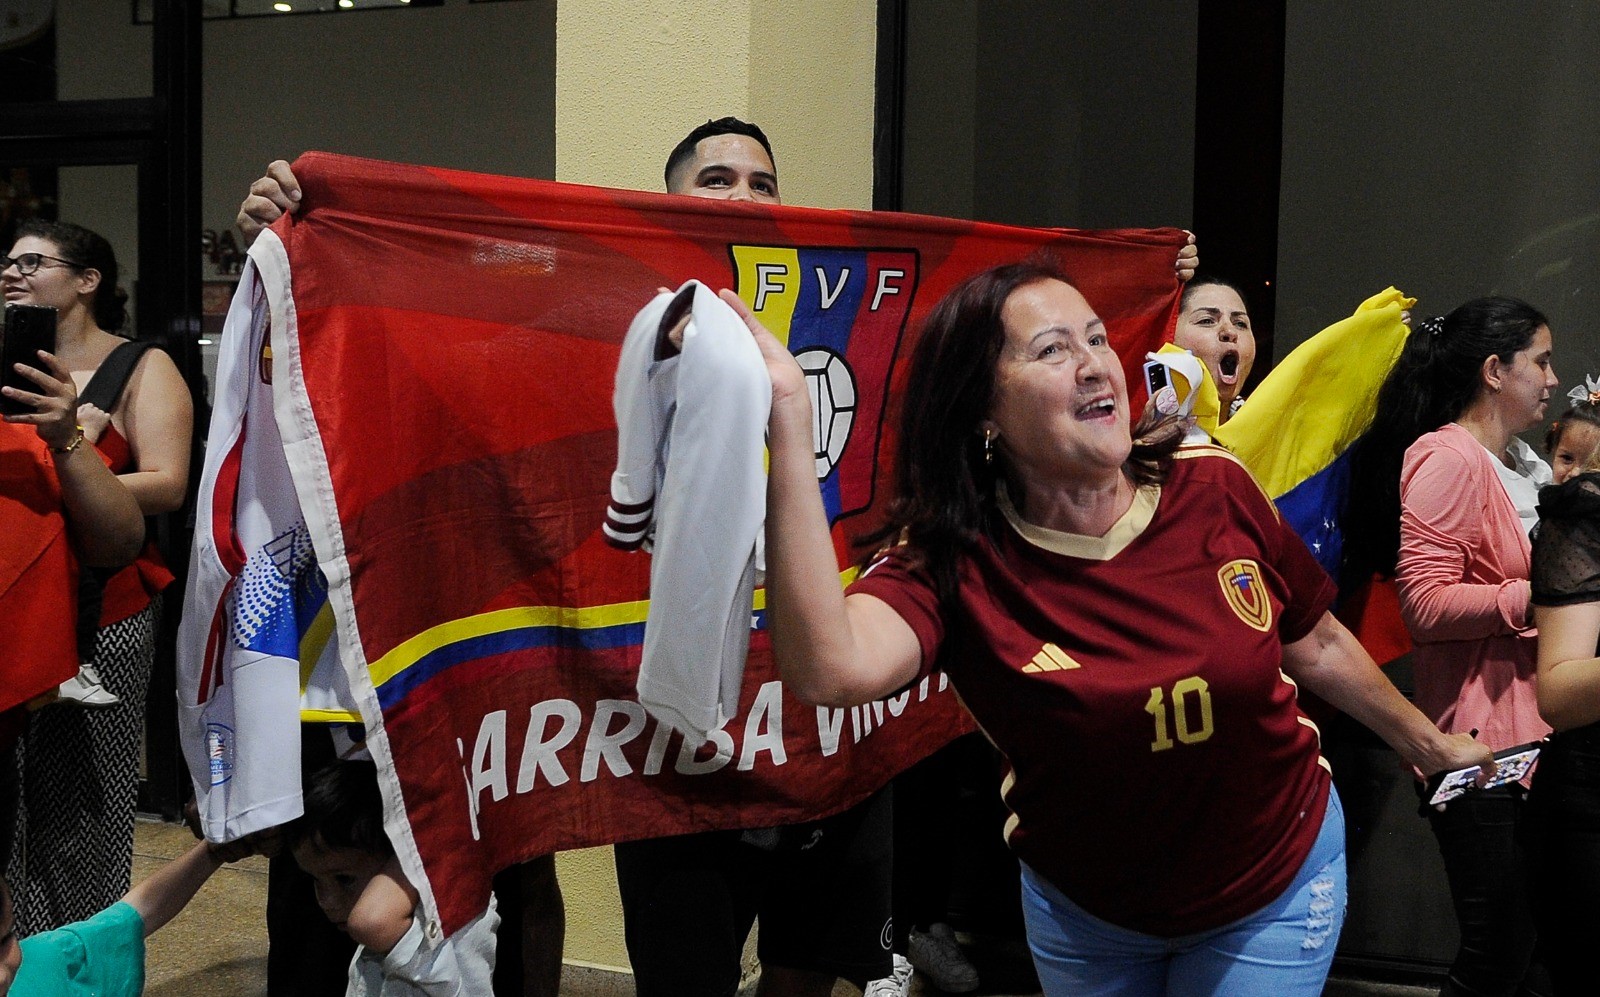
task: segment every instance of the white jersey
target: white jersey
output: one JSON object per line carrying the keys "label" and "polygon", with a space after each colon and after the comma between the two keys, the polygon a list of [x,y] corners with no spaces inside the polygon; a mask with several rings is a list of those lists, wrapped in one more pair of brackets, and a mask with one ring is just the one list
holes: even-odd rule
{"label": "white jersey", "polygon": [[[741,318],[708,288],[691,280],[676,292],[662,292],[636,316],[623,343],[613,399],[619,431],[618,458],[604,532],[609,543],[628,550],[648,546],[652,552],[650,602],[637,689],[641,703],[662,722],[700,740],[737,712],[751,625],[752,598],[765,517],[764,435],[771,402],[771,383],[759,350]],[[680,353],[671,356],[665,334],[687,307],[690,316]]]}
{"label": "white jersey", "polygon": [[[327,720],[358,719],[337,652],[326,594],[275,421],[265,294],[253,258],[246,266],[225,322],[214,389],[215,402],[200,485],[188,584],[177,644],[177,689],[180,742],[193,779],[203,831],[209,840],[225,842],[301,815],[300,728],[302,717]],[[263,233],[257,244],[264,251],[281,245],[273,233]]]}

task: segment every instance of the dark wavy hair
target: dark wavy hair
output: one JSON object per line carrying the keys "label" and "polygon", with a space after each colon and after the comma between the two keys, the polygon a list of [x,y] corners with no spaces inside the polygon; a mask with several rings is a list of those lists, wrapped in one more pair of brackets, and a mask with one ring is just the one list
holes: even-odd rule
{"label": "dark wavy hair", "polygon": [[[901,407],[895,469],[896,489],[885,524],[862,540],[871,546],[906,539],[912,556],[929,570],[942,600],[954,598],[958,557],[983,534],[995,536],[1001,521],[994,498],[997,484],[1008,468],[997,450],[992,463],[985,458],[981,426],[996,402],[996,373],[1006,333],[1001,314],[1007,300],[1018,289],[1044,280],[1072,284],[1053,259],[1041,256],[979,272],[956,286],[930,312],[911,358]],[[1152,408],[1133,430],[1134,447],[1122,469],[1135,486],[1162,481],[1184,431],[1179,419],[1159,417]]]}
{"label": "dark wavy hair", "polygon": [[104,331],[116,332],[122,329],[127,317],[125,305],[129,295],[118,286],[119,269],[113,249],[107,240],[93,231],[73,223],[32,218],[18,223],[15,239],[31,236],[52,242],[57,247],[61,257],[80,267],[99,271],[101,278],[92,302],[92,314],[97,325]]}
{"label": "dark wavy hair", "polygon": [[386,857],[395,852],[383,826],[383,804],[374,762],[338,760],[323,767],[312,775],[305,790],[303,815],[290,823],[285,831],[286,844],[292,849],[307,841],[317,840],[323,847],[358,850],[368,854]]}
{"label": "dark wavy hair", "polygon": [[1518,352],[1527,349],[1538,329],[1549,324],[1544,314],[1516,298],[1494,296],[1472,299],[1444,316],[1425,321],[1410,334],[1395,365],[1381,386],[1372,426],[1351,446],[1349,500],[1343,517],[1344,559],[1341,581],[1348,585],[1363,583],[1375,573],[1389,578],[1395,571],[1399,550],[1400,476],[1405,452],[1419,437],[1455,421],[1484,390],[1480,375],[1484,362],[1492,355],[1509,365]]}
{"label": "dark wavy hair", "polygon": [[722,118],[710,120],[690,131],[670,152],[664,168],[664,182],[668,190],[672,190],[674,174],[694,155],[699,143],[708,138],[728,134],[740,135],[756,139],[776,168],[776,159],[768,138],[759,126],[741,120],[735,117],[728,116]]}

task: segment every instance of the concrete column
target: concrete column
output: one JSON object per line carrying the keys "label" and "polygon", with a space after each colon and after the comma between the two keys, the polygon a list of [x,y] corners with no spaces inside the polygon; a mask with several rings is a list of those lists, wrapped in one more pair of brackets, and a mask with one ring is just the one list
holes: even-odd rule
{"label": "concrete column", "polygon": [[662,190],[665,155],[686,132],[708,118],[732,115],[760,124],[774,145],[785,203],[822,207],[871,207],[876,5],[866,0],[812,0],[804,5],[776,0],[573,0],[557,8],[556,179],[637,189]]}

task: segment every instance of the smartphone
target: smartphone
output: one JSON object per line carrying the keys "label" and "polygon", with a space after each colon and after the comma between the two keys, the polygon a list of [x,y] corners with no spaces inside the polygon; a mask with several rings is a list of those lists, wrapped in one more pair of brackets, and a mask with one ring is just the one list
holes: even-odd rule
{"label": "smartphone", "polygon": [[[38,392],[39,385],[15,370],[15,364],[20,362],[39,370],[41,363],[37,354],[40,349],[54,354],[56,347],[57,308],[13,303],[5,305],[3,335],[0,339],[0,384],[29,392]],[[33,413],[33,406],[0,394],[0,412],[9,415]]]}
{"label": "smartphone", "polygon": [[[1487,789],[1517,781],[1525,777],[1537,759],[1543,742],[1539,741],[1513,747],[1495,753],[1496,772],[1482,788]],[[1436,806],[1465,793],[1479,789],[1475,782],[1481,767],[1471,766],[1457,771],[1439,774],[1430,779],[1427,805]]]}
{"label": "smartphone", "polygon": [[1163,388],[1170,386],[1170,373],[1168,365],[1160,359],[1148,359],[1143,366],[1143,370],[1147,394],[1152,397],[1156,396]]}
{"label": "smartphone", "polygon": [[1161,416],[1172,416],[1179,413],[1186,394],[1175,381],[1171,363],[1176,354],[1162,354],[1150,353],[1143,367],[1143,375],[1148,398],[1155,409]]}

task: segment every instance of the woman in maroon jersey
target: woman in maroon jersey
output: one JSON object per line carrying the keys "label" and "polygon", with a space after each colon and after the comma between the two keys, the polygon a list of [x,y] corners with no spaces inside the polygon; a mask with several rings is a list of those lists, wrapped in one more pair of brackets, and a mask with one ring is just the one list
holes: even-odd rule
{"label": "woman in maroon jersey", "polygon": [[1297,681],[1366,722],[1427,772],[1493,761],[1471,738],[1444,735],[1405,701],[1329,613],[1333,586],[1245,469],[1215,446],[1178,447],[1174,426],[1144,426],[1133,441],[1121,364],[1090,304],[1049,264],[1023,263],[994,268],[964,282],[933,310],[913,357],[902,413],[896,499],[884,535],[902,538],[842,594],[814,473],[810,404],[801,369],[730,292],[723,295],[749,322],[773,376],[767,579],[773,648],[785,681],[805,700],[840,707],[886,696],[935,668],[946,669],[971,712],[1007,757],[1008,839],[1020,858],[1030,943],[1046,994],[1320,993],[1335,947],[1345,904],[1342,820],[1314,729],[1294,705]]}

